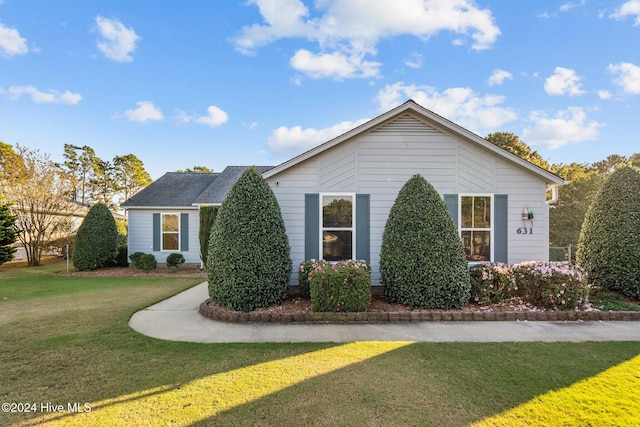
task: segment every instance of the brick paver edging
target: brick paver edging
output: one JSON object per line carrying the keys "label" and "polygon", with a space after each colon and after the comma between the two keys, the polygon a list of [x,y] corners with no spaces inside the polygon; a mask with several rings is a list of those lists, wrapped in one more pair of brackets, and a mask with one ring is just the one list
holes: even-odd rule
{"label": "brick paver edging", "polygon": [[438,321],[571,321],[640,321],[640,312],[590,311],[586,312],[576,311],[521,311],[491,312],[445,311],[381,312],[310,312],[288,313],[256,312],[240,312],[217,309],[209,306],[208,300],[200,304],[199,310],[200,314],[210,319],[232,323],[385,323]]}

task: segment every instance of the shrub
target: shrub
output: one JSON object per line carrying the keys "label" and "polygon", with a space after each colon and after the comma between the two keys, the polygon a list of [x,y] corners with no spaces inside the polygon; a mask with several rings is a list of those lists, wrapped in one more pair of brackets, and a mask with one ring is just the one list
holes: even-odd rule
{"label": "shrub", "polygon": [[211,231],[219,210],[219,206],[200,206],[199,218],[200,226],[199,230],[200,256],[205,268],[207,267],[207,256]]}
{"label": "shrub", "polygon": [[471,301],[481,305],[486,305],[503,301],[508,299],[513,296],[514,285],[509,265],[501,263],[485,263],[475,265],[470,269],[471,287]]}
{"label": "shrub", "polygon": [[135,252],[129,256],[130,259],[134,266],[139,269],[147,272],[153,269],[157,268],[157,262],[153,254],[148,254],[140,252]]}
{"label": "shrub", "polygon": [[105,204],[98,203],[92,206],[79,228],[75,238],[73,256],[73,263],[75,268],[80,271],[92,270],[104,266],[115,258],[118,252],[117,248],[118,234],[116,224],[113,215]]}
{"label": "shrub", "polygon": [[323,260],[313,262],[313,268],[309,275],[309,279],[311,299],[311,307],[313,311],[340,312],[346,312],[365,311],[371,303],[371,285],[370,268],[366,261],[357,261],[351,260],[343,261],[333,264]]}
{"label": "shrub", "polygon": [[515,285],[514,290],[515,294],[520,296],[527,302],[539,308],[566,310],[580,310],[588,301],[589,287],[584,270],[578,266],[572,266],[566,262],[531,262],[513,265],[511,271]]}
{"label": "shrub", "polygon": [[549,260],[554,262],[565,261],[567,257],[566,254],[565,248],[561,247],[550,247],[549,250]]}
{"label": "shrub", "polygon": [[15,225],[16,221],[16,217],[12,215],[9,206],[3,203],[0,195],[0,265],[13,259],[14,254],[16,250],[12,245],[17,239],[18,230]]}
{"label": "shrub", "polygon": [[166,264],[168,268],[174,267],[178,270],[179,266],[185,263],[185,259],[183,255],[179,253],[172,253],[167,256],[166,260]]}
{"label": "shrub", "polygon": [[401,189],[391,210],[384,230],[380,258],[381,279],[386,299],[390,302],[422,307],[447,309],[463,307],[469,299],[470,284],[467,263],[462,243],[452,219],[443,200],[433,187],[421,175],[414,175]]}
{"label": "shrub", "polygon": [[121,267],[126,267],[129,265],[127,256],[128,250],[128,249],[127,245],[119,245],[118,248],[118,253],[114,259],[111,264],[114,266]]}
{"label": "shrub", "polygon": [[246,170],[232,187],[221,207],[211,233],[207,263],[209,283],[209,294],[211,299],[234,310],[245,311],[282,303],[287,296],[292,267],[288,239],[279,206],[274,194],[255,167]]}
{"label": "shrub", "polygon": [[316,265],[318,261],[314,259],[310,260],[304,261],[300,264],[298,271],[298,276],[300,297],[306,299],[310,299],[310,292],[309,275]]}
{"label": "shrub", "polygon": [[620,291],[629,298],[640,299],[640,238],[640,169],[628,165],[618,169],[608,177],[594,199],[585,216],[578,244],[577,263],[585,269],[592,284],[613,291]]}

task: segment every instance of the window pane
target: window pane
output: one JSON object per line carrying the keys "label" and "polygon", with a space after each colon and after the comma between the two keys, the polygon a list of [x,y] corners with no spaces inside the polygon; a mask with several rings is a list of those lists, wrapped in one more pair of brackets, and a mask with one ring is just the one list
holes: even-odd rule
{"label": "window pane", "polygon": [[491,212],[491,197],[473,197],[474,201],[474,221],[473,228],[490,228]]}
{"label": "window pane", "polygon": [[468,261],[490,261],[491,252],[490,239],[490,231],[461,231],[462,239],[465,250],[466,257]]}
{"label": "window pane", "polygon": [[472,207],[473,201],[473,197],[463,196],[465,197],[461,197],[461,228],[473,228],[473,211]]}
{"label": "window pane", "polygon": [[323,222],[322,226],[325,228],[352,228],[352,200],[351,196],[323,196]]}
{"label": "window pane", "polygon": [[162,250],[178,250],[179,248],[179,244],[178,242],[179,238],[179,234],[177,233],[163,233],[162,237],[163,241],[163,245]]}
{"label": "window pane", "polygon": [[163,223],[162,224],[162,231],[165,232],[178,232],[179,228],[179,224],[178,215],[176,214],[173,214],[169,215],[163,215],[162,218]]}
{"label": "window pane", "polygon": [[337,261],[352,259],[352,231],[323,231],[323,259],[329,261]]}

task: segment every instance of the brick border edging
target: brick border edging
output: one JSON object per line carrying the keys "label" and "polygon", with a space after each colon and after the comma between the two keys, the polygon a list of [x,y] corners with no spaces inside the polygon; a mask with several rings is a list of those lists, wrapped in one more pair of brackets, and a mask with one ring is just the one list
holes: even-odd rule
{"label": "brick border edging", "polygon": [[443,321],[603,321],[640,321],[640,312],[626,311],[617,312],[611,311],[591,311],[587,312],[573,311],[545,311],[529,312],[525,311],[487,312],[444,311],[375,312],[310,312],[288,313],[260,312],[240,312],[214,309],[208,305],[209,299],[200,304],[199,313],[205,317],[215,320],[231,323],[387,323],[410,322]]}

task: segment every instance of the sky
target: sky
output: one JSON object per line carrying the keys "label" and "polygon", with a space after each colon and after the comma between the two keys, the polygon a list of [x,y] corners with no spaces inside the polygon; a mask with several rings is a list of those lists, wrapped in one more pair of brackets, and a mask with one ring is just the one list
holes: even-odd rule
{"label": "sky", "polygon": [[640,150],[640,0],[515,1],[511,0],[263,0],[226,1],[190,0],[0,0],[0,141],[46,152],[56,161],[62,161],[63,144],[88,145],[104,160],[133,152],[155,180],[168,171],[204,166],[220,172],[226,165],[276,165],[373,118],[410,99],[483,137],[492,132],[513,132],[551,163],[593,163],[613,154],[630,155]]}

